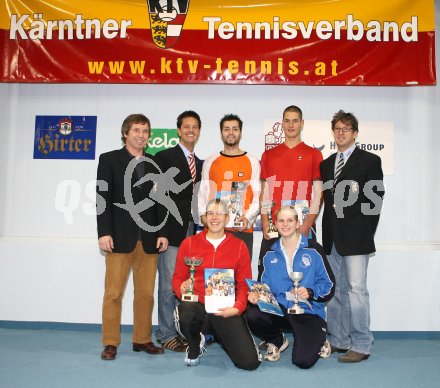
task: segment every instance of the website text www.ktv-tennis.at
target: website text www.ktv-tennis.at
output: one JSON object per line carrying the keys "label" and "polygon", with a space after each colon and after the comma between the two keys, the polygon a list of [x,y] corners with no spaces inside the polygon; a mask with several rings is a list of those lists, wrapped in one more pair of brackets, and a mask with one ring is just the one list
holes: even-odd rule
{"label": "website text www.ktv-tennis.at", "polygon": [[180,57],[172,59],[162,56],[157,61],[153,62],[145,60],[97,61],[88,61],[88,67],[89,73],[97,75],[110,73],[116,75],[124,74],[139,75],[158,74],[169,75],[184,74],[193,75],[202,72],[206,72],[215,73],[220,76],[225,74],[232,75],[240,74],[245,76],[257,74],[266,75],[276,75],[280,76],[287,75],[293,76],[298,75],[311,75],[319,77],[338,76],[338,61],[334,59],[327,61],[317,61],[307,68],[303,68],[299,61],[292,60],[288,61],[280,57],[273,60],[239,60],[233,59],[225,60],[220,57],[218,57],[209,62],[196,59],[185,59]]}
{"label": "website text www.ktv-tennis.at", "polygon": [[[334,21],[334,26],[330,21],[324,20],[318,22],[310,21],[309,23],[288,21],[281,23],[279,16],[274,16],[272,21],[267,21],[255,23],[243,22],[232,23],[224,20],[220,17],[204,17],[202,21],[208,23],[207,40],[244,40],[249,39],[262,40],[292,40],[300,36],[305,40],[311,39],[315,35],[320,40],[324,41],[330,39],[352,41],[359,41],[363,39],[369,42],[413,42],[418,40],[418,19],[414,16],[408,21],[401,24],[394,22],[386,22],[382,23],[376,20],[372,20],[365,24],[351,15],[347,15],[346,19]],[[198,59],[189,59],[180,57],[172,58],[164,55],[153,60],[88,61],[88,73],[97,75],[102,74],[161,75],[190,75],[208,73],[212,79],[218,76],[251,76],[255,74],[266,76],[303,76],[326,77],[338,75],[338,60],[334,58],[324,60],[308,61],[301,61],[296,58],[290,58],[280,57],[268,59],[242,58],[206,57],[202,60]]]}

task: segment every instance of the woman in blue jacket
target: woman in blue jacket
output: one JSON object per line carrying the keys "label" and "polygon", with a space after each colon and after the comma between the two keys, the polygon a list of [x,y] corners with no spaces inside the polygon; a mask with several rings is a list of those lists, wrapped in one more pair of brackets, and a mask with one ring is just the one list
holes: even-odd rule
{"label": "woman in blue jacket", "polygon": [[[283,329],[291,329],[294,337],[294,342],[292,354],[292,363],[301,368],[307,369],[313,366],[324,352],[330,353],[326,338],[325,303],[332,298],[334,290],[334,277],[322,248],[315,242],[311,248],[306,237],[300,235],[298,231],[299,222],[297,213],[292,206],[283,206],[278,210],[275,223],[281,237],[273,245],[271,250],[267,252],[264,258],[264,271],[262,275],[262,281],[270,287],[285,316],[280,316],[260,311],[256,304],[259,296],[253,292],[249,294],[248,299],[250,303],[247,312],[248,325],[255,335],[263,339],[267,345],[267,351],[264,357],[266,361],[279,361],[280,353],[288,347],[289,343],[283,333]],[[298,306],[305,311],[301,314],[289,314],[288,309],[293,307],[294,303],[291,299],[293,291],[293,283],[290,276],[292,272],[302,272],[303,277],[297,289],[297,296],[300,301]]]}

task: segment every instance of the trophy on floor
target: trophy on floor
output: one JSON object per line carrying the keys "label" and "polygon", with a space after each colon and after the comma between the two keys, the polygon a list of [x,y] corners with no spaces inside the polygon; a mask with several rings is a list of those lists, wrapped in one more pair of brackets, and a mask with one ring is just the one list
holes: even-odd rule
{"label": "trophy on floor", "polygon": [[271,239],[274,238],[278,238],[279,236],[278,232],[275,227],[273,222],[272,215],[272,208],[277,204],[273,201],[263,201],[262,204],[261,214],[266,214],[268,215],[269,225],[268,234]]}
{"label": "trophy on floor", "polygon": [[298,303],[304,300],[300,300],[298,296],[298,289],[299,283],[302,279],[303,277],[303,273],[301,272],[295,272],[293,271],[289,273],[289,276],[293,282],[294,288],[293,292],[289,292],[290,296],[292,297],[287,297],[288,301],[293,299],[294,304],[292,308],[288,308],[288,313],[291,314],[302,314],[304,313],[304,309],[300,307]]}
{"label": "trophy on floor", "polygon": [[199,301],[198,300],[198,295],[195,294],[194,289],[194,275],[196,271],[196,267],[200,265],[203,261],[203,258],[191,257],[185,257],[184,259],[184,263],[191,268],[189,269],[190,277],[190,286],[186,293],[182,295],[182,301],[195,302]]}
{"label": "trophy on floor", "polygon": [[239,217],[243,216],[244,201],[246,193],[247,187],[247,183],[245,182],[233,181],[231,187],[231,197],[233,200],[233,228],[242,228],[244,225],[243,221],[236,221]]}

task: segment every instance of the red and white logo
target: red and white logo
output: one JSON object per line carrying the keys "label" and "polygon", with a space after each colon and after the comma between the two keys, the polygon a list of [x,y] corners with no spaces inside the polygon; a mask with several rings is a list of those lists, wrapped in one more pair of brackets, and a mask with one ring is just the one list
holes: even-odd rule
{"label": "red and white logo", "polygon": [[189,0],[147,0],[150,20],[150,25],[153,41],[155,45],[161,48],[166,49],[173,47],[177,42],[182,32],[184,23],[189,7]]}
{"label": "red and white logo", "polygon": [[266,130],[265,137],[265,150],[268,150],[284,142],[285,137],[284,132],[284,130],[281,122],[277,121],[272,124],[269,130]]}
{"label": "red and white logo", "polygon": [[61,134],[64,135],[69,135],[72,131],[72,124],[73,124],[72,120],[68,118],[64,118],[58,122],[58,128]]}

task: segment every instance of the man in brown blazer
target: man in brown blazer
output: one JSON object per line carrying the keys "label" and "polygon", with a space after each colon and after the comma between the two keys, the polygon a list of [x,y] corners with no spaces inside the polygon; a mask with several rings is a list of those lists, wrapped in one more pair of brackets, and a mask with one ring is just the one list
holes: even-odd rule
{"label": "man in brown blazer", "polygon": [[[162,171],[158,159],[143,154],[150,136],[150,120],[142,114],[131,114],[124,120],[121,131],[124,148],[100,155],[97,173],[97,221],[99,244],[100,249],[106,252],[106,264],[105,287],[102,314],[102,340],[104,347],[100,357],[104,360],[114,360],[121,340],[120,331],[122,301],[129,274],[133,271],[134,293],[133,313],[134,318],[132,342],[133,351],[138,352],[143,351],[149,354],[160,354],[164,352],[162,348],[155,346],[152,340],[152,316],[154,301],[154,291],[158,254],[166,250],[168,245],[166,225],[167,209],[153,200]],[[157,177],[156,181],[151,179],[139,184],[135,184],[146,176]]]}

